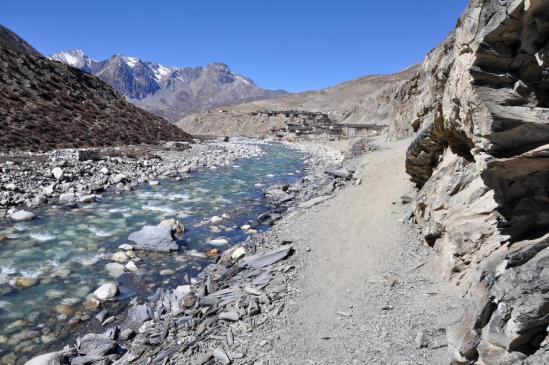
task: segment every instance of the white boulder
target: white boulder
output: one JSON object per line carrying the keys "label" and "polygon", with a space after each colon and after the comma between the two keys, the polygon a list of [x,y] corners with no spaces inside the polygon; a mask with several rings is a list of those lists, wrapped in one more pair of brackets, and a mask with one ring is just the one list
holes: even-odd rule
{"label": "white boulder", "polygon": [[102,285],[93,292],[94,295],[100,300],[110,300],[116,297],[118,293],[118,287],[116,284],[112,283],[107,283]]}

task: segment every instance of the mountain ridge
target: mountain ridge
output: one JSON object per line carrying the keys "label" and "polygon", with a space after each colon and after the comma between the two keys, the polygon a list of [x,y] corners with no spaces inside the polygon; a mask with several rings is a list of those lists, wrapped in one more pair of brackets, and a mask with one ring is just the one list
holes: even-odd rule
{"label": "mountain ridge", "polygon": [[288,95],[285,90],[269,90],[258,87],[252,79],[234,72],[224,63],[220,62],[211,63],[206,66],[187,67],[169,66],[143,60],[137,57],[115,54],[106,60],[96,61],[80,50],[58,52],[50,55],[49,59],[67,64],[81,70],[95,75],[112,86],[117,91],[134,104],[157,115],[174,122],[178,121],[190,113],[203,111],[208,109],[233,105],[251,101]]}
{"label": "mountain ridge", "polygon": [[175,124],[181,128],[195,134],[204,135],[238,135],[242,134],[254,137],[261,137],[271,134],[270,130],[284,127],[288,123],[294,123],[293,116],[285,116],[277,112],[286,111],[293,111],[302,112],[305,119],[312,117],[306,113],[322,113],[334,123],[389,125],[396,112],[396,104],[392,102],[400,87],[413,76],[419,67],[419,63],[408,67],[394,74],[374,74],[347,81],[319,90],[312,90],[284,96],[245,103],[229,107],[222,111],[213,109],[188,115]]}

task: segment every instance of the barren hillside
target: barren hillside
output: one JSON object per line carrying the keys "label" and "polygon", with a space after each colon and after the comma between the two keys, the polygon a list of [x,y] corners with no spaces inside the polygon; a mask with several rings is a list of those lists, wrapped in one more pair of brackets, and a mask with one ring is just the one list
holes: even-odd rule
{"label": "barren hillside", "polygon": [[[37,54],[20,42],[4,42],[3,36],[0,45],[0,142],[0,151],[29,150],[47,150],[52,148],[98,146],[125,144],[156,143],[160,141],[177,140],[190,140],[189,135],[166,121],[134,106],[127,102],[108,85],[96,77],[66,65],[51,61]],[[21,39],[15,36],[9,39]]]}
{"label": "barren hillside", "polygon": [[287,117],[275,117],[265,116],[265,112],[274,111],[294,111],[317,112],[325,113],[336,123],[366,123],[388,125],[395,112],[395,104],[393,100],[399,87],[412,76],[417,69],[416,65],[396,74],[388,75],[373,75],[342,83],[326,89],[301,93],[279,98],[263,100],[239,105],[227,108],[220,108],[201,113],[191,114],[180,121],[177,125],[190,133],[220,135],[239,135],[262,136],[268,134],[270,128],[280,128],[290,121]]}

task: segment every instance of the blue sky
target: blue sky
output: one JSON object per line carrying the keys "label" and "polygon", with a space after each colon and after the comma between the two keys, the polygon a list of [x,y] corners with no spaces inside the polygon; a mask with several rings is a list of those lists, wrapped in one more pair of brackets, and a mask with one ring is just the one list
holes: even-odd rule
{"label": "blue sky", "polygon": [[439,43],[455,25],[458,17],[466,6],[467,0],[394,0],[390,1],[368,0],[193,0],[93,0],[89,1],[69,0],[3,0],[0,22],[23,37],[45,55],[60,50],[80,48],[95,59],[105,59],[116,53],[134,56],[171,66],[196,66],[221,61],[227,63],[234,71],[250,77],[260,86],[275,89],[282,88],[293,92],[321,88],[371,73],[389,73],[397,71],[422,60],[425,54]]}

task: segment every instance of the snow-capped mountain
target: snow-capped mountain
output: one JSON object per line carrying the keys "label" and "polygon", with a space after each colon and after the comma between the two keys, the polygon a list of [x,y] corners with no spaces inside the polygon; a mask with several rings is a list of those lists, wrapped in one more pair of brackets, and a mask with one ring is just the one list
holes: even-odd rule
{"label": "snow-capped mountain", "polygon": [[78,68],[86,72],[90,73],[94,73],[97,69],[101,67],[101,62],[96,61],[87,56],[82,50],[70,50],[72,51],[59,52],[51,55],[48,57],[52,60],[61,62],[73,67]]}
{"label": "snow-capped mountain", "polygon": [[129,56],[115,55],[105,61],[95,61],[80,50],[73,50],[60,52],[50,55],[50,59],[64,63],[95,75],[111,85],[131,102],[149,111],[173,121],[177,121],[190,113],[257,100],[286,95],[287,92],[280,90],[266,90],[259,87],[249,78],[235,73],[224,63],[214,63],[204,67],[168,67]]}

